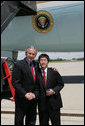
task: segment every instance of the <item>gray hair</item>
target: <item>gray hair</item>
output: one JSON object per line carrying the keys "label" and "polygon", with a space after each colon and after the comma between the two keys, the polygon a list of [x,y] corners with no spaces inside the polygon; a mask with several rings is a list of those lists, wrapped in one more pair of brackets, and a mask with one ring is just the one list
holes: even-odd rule
{"label": "gray hair", "polygon": [[36,55],[37,53],[37,51],[36,46],[35,48],[32,44],[31,46],[26,47],[25,52],[26,55],[27,51],[29,48],[32,49],[36,50]]}

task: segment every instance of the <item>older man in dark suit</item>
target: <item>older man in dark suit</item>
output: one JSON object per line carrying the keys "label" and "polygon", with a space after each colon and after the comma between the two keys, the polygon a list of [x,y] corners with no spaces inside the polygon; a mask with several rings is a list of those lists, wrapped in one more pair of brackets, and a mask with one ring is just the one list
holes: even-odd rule
{"label": "older man in dark suit", "polygon": [[15,89],[15,125],[24,125],[24,118],[26,115],[25,121],[25,125],[35,125],[36,117],[36,109],[38,93],[37,92],[37,87],[36,78],[37,72],[36,70],[38,65],[37,64],[34,60],[35,56],[36,56],[37,52],[36,48],[32,46],[31,46],[26,49],[26,57],[22,60],[18,61],[14,66],[12,76],[12,82]]}
{"label": "older man in dark suit", "polygon": [[41,69],[40,70],[38,74],[38,78],[39,90],[39,98],[38,103],[39,115],[40,125],[49,125],[49,117],[51,120],[52,125],[60,125],[60,109],[63,105],[62,106],[62,101],[60,93],[60,90],[64,87],[64,83],[63,83],[61,75],[56,71],[52,70],[54,69],[48,68],[49,58],[50,57],[46,54],[41,54],[39,57],[39,61]]}

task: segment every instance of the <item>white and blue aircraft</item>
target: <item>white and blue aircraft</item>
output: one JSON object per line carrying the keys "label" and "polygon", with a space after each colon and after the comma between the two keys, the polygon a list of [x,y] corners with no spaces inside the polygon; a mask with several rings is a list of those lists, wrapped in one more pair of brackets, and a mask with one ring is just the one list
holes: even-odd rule
{"label": "white and blue aircraft", "polygon": [[26,16],[28,15],[20,16],[15,16],[13,19],[2,33],[1,36],[1,52],[2,56],[11,56],[9,55],[15,52],[15,53],[20,50],[23,51],[24,51],[26,47],[30,45],[34,45],[38,50],[38,51],[57,52],[76,52],[83,51],[84,49],[84,1],[49,1],[42,3],[36,1],[37,3],[37,13],[36,15]]}

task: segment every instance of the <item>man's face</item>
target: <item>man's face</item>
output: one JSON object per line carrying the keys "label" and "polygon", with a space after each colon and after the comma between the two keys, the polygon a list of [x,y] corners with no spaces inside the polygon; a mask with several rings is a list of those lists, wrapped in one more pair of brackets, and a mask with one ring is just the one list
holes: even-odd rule
{"label": "man's face", "polygon": [[46,68],[47,68],[48,64],[48,62],[47,58],[43,57],[44,58],[40,58],[40,65],[43,70]]}
{"label": "man's face", "polygon": [[27,51],[26,55],[28,60],[30,61],[28,62],[32,62],[36,56],[36,50],[34,49],[28,48]]}

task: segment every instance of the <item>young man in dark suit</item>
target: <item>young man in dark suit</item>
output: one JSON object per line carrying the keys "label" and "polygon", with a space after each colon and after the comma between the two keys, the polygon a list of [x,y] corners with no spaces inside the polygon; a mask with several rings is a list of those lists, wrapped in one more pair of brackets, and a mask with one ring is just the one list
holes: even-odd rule
{"label": "young man in dark suit", "polygon": [[39,57],[40,70],[38,74],[38,82],[37,80],[39,87],[39,96],[38,103],[39,117],[40,125],[49,125],[49,117],[51,120],[52,125],[60,125],[60,109],[63,105],[62,106],[62,101],[60,93],[60,90],[64,87],[64,83],[63,83],[61,75],[56,71],[52,70],[54,69],[48,68],[49,58],[50,57],[46,54],[41,54]]}
{"label": "young man in dark suit", "polygon": [[25,121],[25,125],[35,125],[36,119],[36,109],[38,93],[37,92],[37,87],[36,78],[37,70],[36,70],[38,65],[37,64],[34,60],[35,57],[37,53],[37,49],[36,51],[35,47],[31,46],[26,49],[26,57],[22,60],[18,61],[14,66],[12,74],[12,83],[15,89],[15,125],[24,125],[24,118],[26,115]]}

